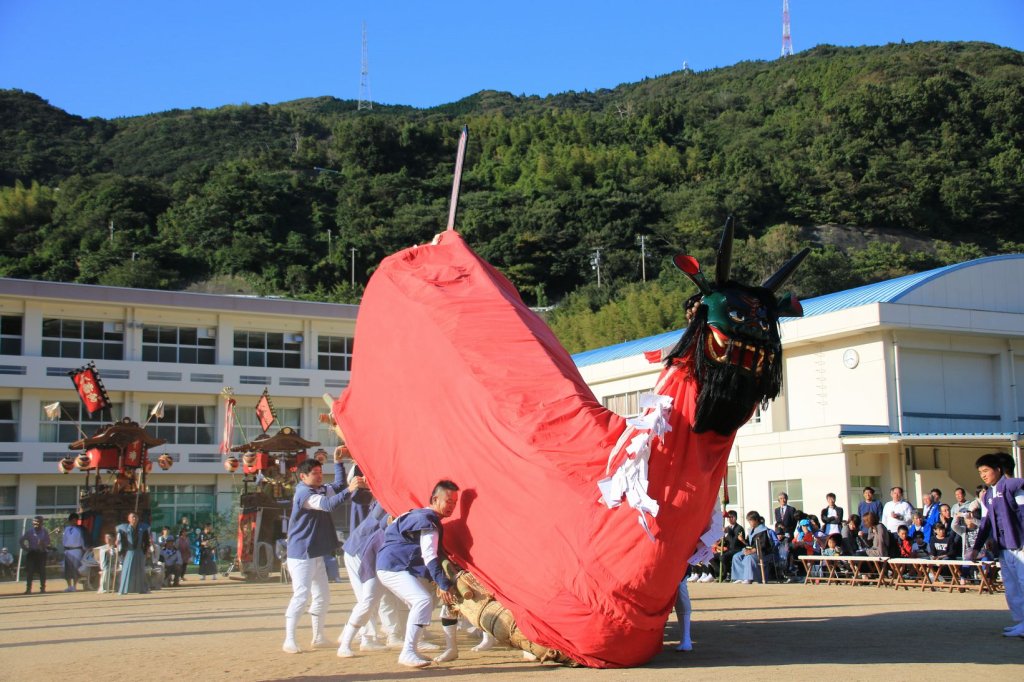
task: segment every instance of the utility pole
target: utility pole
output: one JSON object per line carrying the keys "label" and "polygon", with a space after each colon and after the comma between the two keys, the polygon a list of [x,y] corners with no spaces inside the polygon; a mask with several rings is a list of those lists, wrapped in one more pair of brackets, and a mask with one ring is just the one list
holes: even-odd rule
{"label": "utility pole", "polygon": [[357,107],[357,111],[368,110],[372,110],[372,101],[370,93],[369,79],[368,60],[367,30],[365,20],[362,24],[362,49],[361,68],[359,97]]}
{"label": "utility pole", "polygon": [[789,0],[783,0],[782,18],[783,20],[781,57],[792,56],[793,52],[793,47],[791,38],[790,23]]}
{"label": "utility pole", "polygon": [[593,255],[591,259],[591,263],[592,269],[596,270],[597,278],[597,284],[599,288],[601,285],[601,248],[596,248]]}
{"label": "utility pole", "polygon": [[642,281],[646,283],[646,264],[645,241],[645,235],[639,235],[638,239],[641,249],[641,259]]}
{"label": "utility pole", "polygon": [[350,249],[351,257],[351,264],[350,268],[351,280],[351,285],[354,291],[355,285],[355,257],[357,250],[354,246]]}

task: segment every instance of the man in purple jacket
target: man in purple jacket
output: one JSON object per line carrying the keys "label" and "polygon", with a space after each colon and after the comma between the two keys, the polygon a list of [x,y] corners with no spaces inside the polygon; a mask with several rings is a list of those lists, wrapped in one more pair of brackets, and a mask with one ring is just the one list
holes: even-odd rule
{"label": "man in purple jacket", "polygon": [[1013,460],[1006,453],[990,453],[980,457],[976,462],[980,477],[988,487],[982,498],[982,502],[987,512],[983,518],[974,545],[965,557],[973,561],[979,551],[989,539],[993,541],[998,552],[1007,603],[1015,624],[1004,629],[1004,637],[1024,637],[1024,479],[1007,477],[1013,473]]}

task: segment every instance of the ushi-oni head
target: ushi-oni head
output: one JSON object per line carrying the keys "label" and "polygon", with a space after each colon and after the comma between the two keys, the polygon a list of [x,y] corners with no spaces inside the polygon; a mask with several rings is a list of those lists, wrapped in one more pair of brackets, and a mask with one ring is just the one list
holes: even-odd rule
{"label": "ushi-oni head", "polygon": [[759,286],[741,285],[730,278],[733,228],[731,218],[726,224],[718,250],[714,283],[708,281],[695,258],[684,255],[675,256],[674,262],[698,288],[699,292],[686,303],[690,325],[668,357],[668,362],[689,357],[699,386],[698,403],[693,428],[697,432],[713,430],[724,435],[735,431],[748,419],[758,404],[765,405],[780,393],[782,382],[781,346],[778,327],[778,318],[802,316],[802,309],[796,297],[789,293],[779,296],[776,292],[792,274],[810,249],[802,250]]}

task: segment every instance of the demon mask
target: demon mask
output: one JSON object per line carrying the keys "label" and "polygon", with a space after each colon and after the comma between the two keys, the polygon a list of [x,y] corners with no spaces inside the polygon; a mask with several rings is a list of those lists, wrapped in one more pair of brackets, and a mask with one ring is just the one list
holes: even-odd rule
{"label": "demon mask", "polygon": [[742,285],[730,279],[733,233],[732,219],[726,222],[717,254],[716,273],[714,284],[706,279],[696,258],[683,255],[676,256],[674,262],[700,290],[687,303],[687,309],[693,313],[690,324],[680,340],[667,357],[670,363],[689,356],[699,388],[697,407],[693,428],[696,433],[711,430],[724,434],[732,433],[748,420],[757,405],[765,406],[780,393],[782,382],[781,344],[778,327],[779,316],[800,317],[803,309],[792,293],[777,297],[776,292],[792,274],[810,250],[805,248],[758,287]]}

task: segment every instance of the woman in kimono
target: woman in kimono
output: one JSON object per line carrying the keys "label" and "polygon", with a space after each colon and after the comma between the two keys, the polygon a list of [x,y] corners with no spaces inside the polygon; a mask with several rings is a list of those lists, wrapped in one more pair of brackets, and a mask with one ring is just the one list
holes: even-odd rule
{"label": "woman in kimono", "polygon": [[[733,582],[749,584],[754,582],[755,570],[758,566],[759,556],[763,558],[773,549],[767,527],[764,524],[764,519],[754,510],[745,515],[750,529],[747,547],[733,557],[732,572]],[[756,574],[760,574],[759,569]]]}
{"label": "woman in kimono", "polygon": [[216,580],[217,575],[216,552],[216,537],[213,530],[212,524],[207,523],[199,535],[199,568],[200,580],[205,580],[207,575],[212,575],[212,579]]}
{"label": "woman in kimono", "polygon": [[131,512],[128,516],[128,522],[117,526],[117,547],[122,560],[122,570],[119,594],[139,593],[144,594],[150,592],[145,567],[145,562],[149,547],[149,528],[140,524],[138,514]]}

